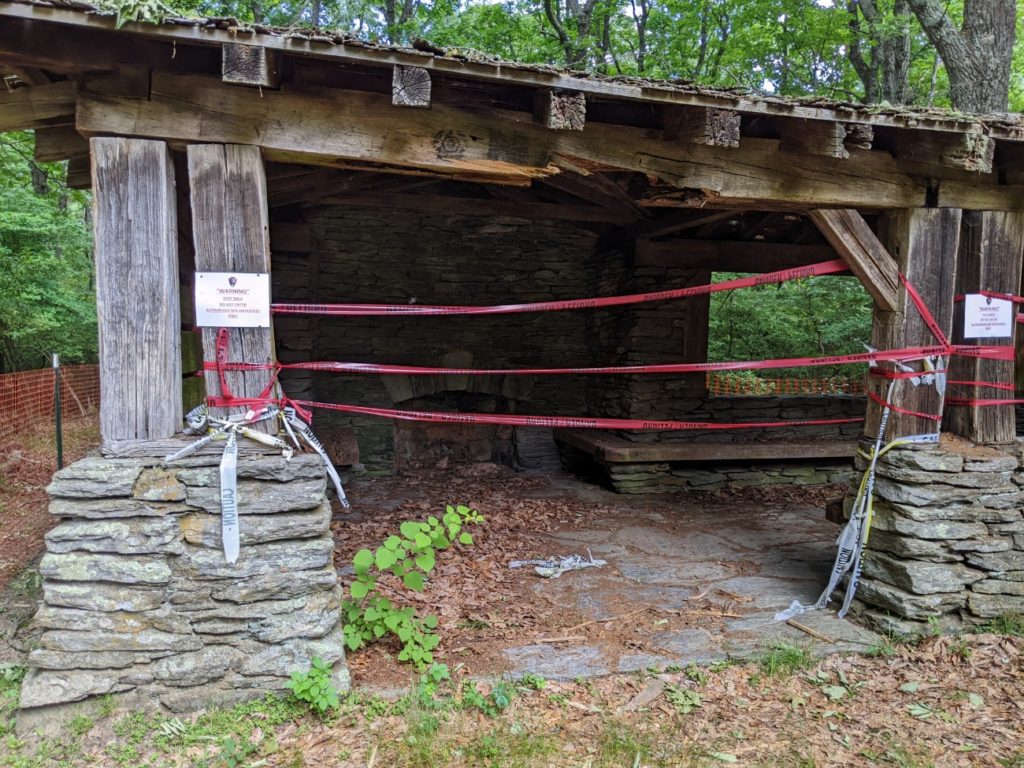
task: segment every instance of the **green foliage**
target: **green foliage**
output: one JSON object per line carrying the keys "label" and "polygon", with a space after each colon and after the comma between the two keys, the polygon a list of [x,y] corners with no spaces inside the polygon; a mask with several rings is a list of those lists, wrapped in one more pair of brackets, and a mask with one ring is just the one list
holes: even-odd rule
{"label": "green foliage", "polygon": [[692,713],[696,709],[701,706],[701,697],[698,692],[687,688],[670,684],[666,686],[665,693],[666,698],[676,711],[681,715],[687,715]]}
{"label": "green foliage", "polygon": [[458,704],[461,709],[476,709],[488,717],[496,717],[509,706],[515,695],[515,689],[507,683],[503,681],[494,685],[489,693],[485,694],[478,689],[475,682],[467,680],[463,683]]}
{"label": "green foliage", "polygon": [[0,135],[0,372],[48,366],[50,353],[58,352],[65,363],[92,362],[96,357],[97,348],[90,224],[90,201],[88,193],[69,189],[64,185],[65,171],[63,164],[38,163],[33,160],[34,138],[29,132]]}
{"label": "green foliage", "polygon": [[338,708],[340,702],[338,692],[332,681],[332,668],[322,659],[317,657],[312,660],[311,668],[307,671],[293,671],[287,686],[297,700],[307,703],[317,713],[322,716],[330,710]]}
{"label": "green foliage", "polygon": [[[865,351],[863,344],[870,341],[872,301],[856,278],[824,276],[713,294],[710,313],[708,359],[712,361],[745,360],[815,356],[827,356]],[[771,377],[797,377],[826,378],[832,376],[843,378],[863,375],[864,366],[837,365],[809,368],[772,370]],[[735,273],[715,273],[715,281],[723,281],[741,276]]]}
{"label": "green foliage", "polygon": [[116,28],[121,28],[126,22],[144,22],[157,24],[162,22],[164,18],[175,14],[174,10],[159,0],[102,0],[99,4],[101,8],[117,13]]}
{"label": "green foliage", "polygon": [[389,599],[374,593],[380,574],[390,573],[408,589],[419,592],[425,588],[425,578],[435,569],[437,552],[450,548],[455,542],[467,546],[474,544],[472,535],[464,530],[464,526],[483,522],[483,518],[478,512],[462,505],[454,506],[448,505],[441,519],[431,516],[425,521],[406,520],[399,527],[399,535],[391,535],[374,551],[362,549],[352,558],[355,577],[349,587],[350,599],[343,600],[344,631],[347,645],[352,652],[388,635],[394,635],[403,645],[397,659],[410,662],[418,669],[426,669],[433,661],[433,653],[441,639],[435,632],[439,622],[435,615],[417,616],[414,607],[398,607]]}

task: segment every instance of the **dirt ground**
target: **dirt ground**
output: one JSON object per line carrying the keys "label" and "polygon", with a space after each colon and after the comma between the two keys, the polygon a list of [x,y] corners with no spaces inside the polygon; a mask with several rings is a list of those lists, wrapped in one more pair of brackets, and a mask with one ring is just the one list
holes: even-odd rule
{"label": "dirt ground", "polygon": [[[0,542],[0,589],[42,552],[44,535],[55,523],[47,511],[46,487],[56,469],[55,429],[52,423],[44,422],[11,436],[4,436],[0,442],[0,528],[3,532]],[[99,444],[97,414],[69,416],[64,422],[64,464],[71,464]]]}
{"label": "dirt ground", "polygon": [[[844,489],[780,487],[669,496],[625,496],[564,476],[518,474],[504,467],[482,464],[438,472],[421,471],[354,483],[348,492],[354,508],[335,520],[336,563],[345,582],[356,550],[376,547],[404,521],[440,514],[446,501],[476,508],[486,519],[474,532],[474,545],[443,552],[423,594],[414,594],[386,575],[378,586],[389,597],[440,617],[439,658],[474,675],[535,674],[561,679],[634,671],[653,666],[745,658],[778,641],[814,642],[816,652],[867,648],[879,638],[821,611],[800,620],[834,641],[827,644],[773,620],[774,614],[795,599],[813,603],[824,585],[834,556],[837,527],[824,519],[824,501]],[[355,683],[387,688],[408,685],[412,673],[392,659],[397,648],[384,642],[349,656]],[[531,567],[510,569],[512,561],[575,555],[607,560],[603,567],[566,573],[557,579],[538,578]]]}

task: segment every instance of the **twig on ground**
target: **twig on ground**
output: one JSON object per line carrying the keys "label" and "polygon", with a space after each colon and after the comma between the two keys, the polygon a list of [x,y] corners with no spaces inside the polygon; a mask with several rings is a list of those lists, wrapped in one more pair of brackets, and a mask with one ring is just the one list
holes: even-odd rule
{"label": "twig on ground", "polygon": [[793,619],[790,619],[785,622],[790,626],[791,626],[817,639],[829,644],[834,644],[835,640],[827,635],[824,634]]}

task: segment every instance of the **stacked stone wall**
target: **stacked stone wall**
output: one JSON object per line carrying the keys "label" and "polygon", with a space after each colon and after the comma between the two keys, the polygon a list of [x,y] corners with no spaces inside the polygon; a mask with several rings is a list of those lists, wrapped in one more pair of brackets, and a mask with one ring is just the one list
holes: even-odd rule
{"label": "stacked stone wall", "polygon": [[[979,446],[945,435],[938,447],[900,448],[890,452],[878,462],[875,489],[874,520],[857,595],[861,615],[882,628],[906,635],[921,631],[929,620],[937,620],[942,628],[953,629],[965,624],[979,624],[1003,614],[1024,612],[1024,443],[1002,446]],[[859,468],[864,469],[865,460],[859,459]]]}
{"label": "stacked stone wall", "polygon": [[292,459],[243,453],[237,462],[241,553],[235,565],[227,564],[221,547],[218,455],[191,457],[169,468],[161,468],[159,458],[122,459],[86,458],[57,473],[50,487],[50,512],[60,520],[48,534],[41,564],[43,599],[33,622],[43,629],[38,646],[28,656],[30,670],[23,683],[21,706],[26,712],[112,692],[136,691],[141,701],[173,711],[191,711],[212,704],[227,704],[281,690],[291,671],[307,668],[315,655],[337,665],[338,685],[347,686],[339,612],[340,593],[332,558],[331,513],[322,465],[315,455],[297,455]]}

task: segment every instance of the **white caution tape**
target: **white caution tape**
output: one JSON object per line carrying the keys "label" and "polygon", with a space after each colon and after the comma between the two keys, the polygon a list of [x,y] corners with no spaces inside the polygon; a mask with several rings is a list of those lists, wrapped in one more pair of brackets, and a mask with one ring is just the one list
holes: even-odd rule
{"label": "white caution tape", "polygon": [[327,454],[322,444],[312,431],[311,427],[298,416],[294,408],[286,406],[283,410],[283,417],[285,421],[291,428],[296,433],[320,456],[328,475],[331,479],[340,503],[346,509],[350,508],[339,474]]}
{"label": "white caution tape", "polygon": [[225,558],[228,564],[234,564],[238,559],[240,547],[239,542],[239,531],[237,485],[237,458],[238,452],[236,431],[230,431],[220,465],[220,487],[222,527],[222,539]]}

